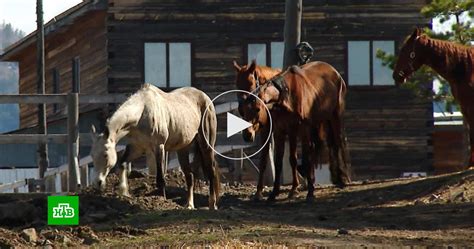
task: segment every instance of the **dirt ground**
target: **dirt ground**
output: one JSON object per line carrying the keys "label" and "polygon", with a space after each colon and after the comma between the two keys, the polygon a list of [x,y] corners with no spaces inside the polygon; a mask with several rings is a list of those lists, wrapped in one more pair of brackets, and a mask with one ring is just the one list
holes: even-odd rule
{"label": "dirt ground", "polygon": [[[227,246],[266,246],[270,245],[303,246],[436,246],[474,247],[474,168],[464,172],[434,177],[357,182],[344,189],[319,186],[316,191],[317,199],[314,203],[306,203],[305,191],[301,191],[298,197],[290,200],[286,198],[289,189],[285,188],[276,203],[253,201],[251,197],[256,188],[252,185],[229,186],[224,184],[218,211],[207,211],[207,187],[203,183],[195,195],[197,210],[187,210],[182,207],[185,202],[184,181],[180,172],[173,172],[168,175],[167,200],[154,195],[154,178],[134,172],[130,181],[132,198],[119,198],[114,193],[114,186],[118,183],[115,176],[109,177],[107,192],[99,196],[89,189],[80,194],[80,226],[46,226],[46,194],[0,194],[0,248],[14,246],[68,246],[89,245],[97,247],[160,246]],[[21,234],[25,228],[34,228],[38,235],[36,240],[28,242]],[[271,188],[266,188],[267,196]]]}

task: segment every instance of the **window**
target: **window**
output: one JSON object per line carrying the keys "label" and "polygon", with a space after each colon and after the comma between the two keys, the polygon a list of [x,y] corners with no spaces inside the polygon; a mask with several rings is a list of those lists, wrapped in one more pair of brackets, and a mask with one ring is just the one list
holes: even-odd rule
{"label": "window", "polygon": [[[247,51],[247,59],[248,63],[255,59],[258,65],[269,65],[274,68],[282,68],[283,64],[284,42],[270,42],[268,43],[256,43],[248,44]],[[271,52],[268,55],[267,51]]]}
{"label": "window", "polygon": [[347,46],[348,54],[347,52],[348,60],[348,82],[350,86],[372,85],[394,85],[394,82],[392,78],[392,70],[387,67],[382,65],[382,61],[376,57],[377,50],[380,49],[388,53],[394,54],[395,41],[349,41]]}
{"label": "window", "polygon": [[258,65],[267,65],[266,54],[266,44],[262,44],[258,43],[260,44],[249,44],[248,47],[248,63],[255,59]]}
{"label": "window", "polygon": [[145,82],[152,84],[158,87],[167,88],[175,88],[187,86],[191,86],[191,43],[179,42],[181,43],[145,43],[144,48],[144,74]]}

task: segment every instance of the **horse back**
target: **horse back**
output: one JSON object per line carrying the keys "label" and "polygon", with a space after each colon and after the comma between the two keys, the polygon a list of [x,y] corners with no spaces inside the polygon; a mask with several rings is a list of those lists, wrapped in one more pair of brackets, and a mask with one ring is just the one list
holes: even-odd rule
{"label": "horse back", "polygon": [[302,118],[308,118],[313,115],[312,113],[316,112],[323,116],[332,115],[335,111],[339,114],[341,114],[344,107],[344,99],[346,91],[346,86],[344,81],[341,76],[334,67],[327,63],[319,61],[315,61],[304,65],[301,67],[292,67],[285,73],[285,77],[290,93],[291,91],[293,105]]}

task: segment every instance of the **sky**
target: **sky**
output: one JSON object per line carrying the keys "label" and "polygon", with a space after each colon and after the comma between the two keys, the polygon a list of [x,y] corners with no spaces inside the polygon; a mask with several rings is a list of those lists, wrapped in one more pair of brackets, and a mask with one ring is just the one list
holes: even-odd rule
{"label": "sky", "polygon": [[[28,34],[32,32],[36,29],[36,0],[0,0],[0,24],[4,21],[7,23],[12,23],[13,27],[21,30]],[[81,2],[83,0],[43,0],[44,23],[46,23],[54,17]]]}

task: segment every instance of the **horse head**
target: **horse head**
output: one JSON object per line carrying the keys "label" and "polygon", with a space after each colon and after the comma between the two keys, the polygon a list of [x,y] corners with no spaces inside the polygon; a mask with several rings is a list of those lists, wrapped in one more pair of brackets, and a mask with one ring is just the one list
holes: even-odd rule
{"label": "horse head", "polygon": [[400,51],[393,73],[393,78],[398,86],[406,81],[406,79],[423,65],[423,60],[424,56],[421,54],[422,52],[419,48],[419,43],[420,37],[423,38],[421,29],[416,28],[412,34],[405,42]]}
{"label": "horse head", "polygon": [[268,125],[269,119],[269,114],[268,110],[272,109],[273,105],[279,100],[279,92],[276,87],[274,87],[272,82],[268,81],[258,87],[242,101],[242,114],[242,118],[253,125],[243,131],[243,137],[245,141],[250,142],[254,142],[256,133],[263,127]]}
{"label": "horse head", "polygon": [[106,187],[106,177],[110,171],[110,169],[114,167],[117,161],[116,142],[111,138],[107,127],[104,133],[97,134],[94,126],[92,124],[91,131],[91,135],[93,143],[91,150],[91,155],[93,162],[96,175],[94,183],[94,187],[97,189],[102,190]]}
{"label": "horse head", "polygon": [[[247,65],[240,66],[234,59],[233,64],[236,71],[236,85],[237,89],[249,92],[251,92],[259,85],[258,76],[256,70],[257,65],[255,60],[252,60],[251,64]],[[249,95],[245,93],[238,93],[237,98],[238,96],[239,105],[238,110],[240,115],[243,116],[242,103]]]}

